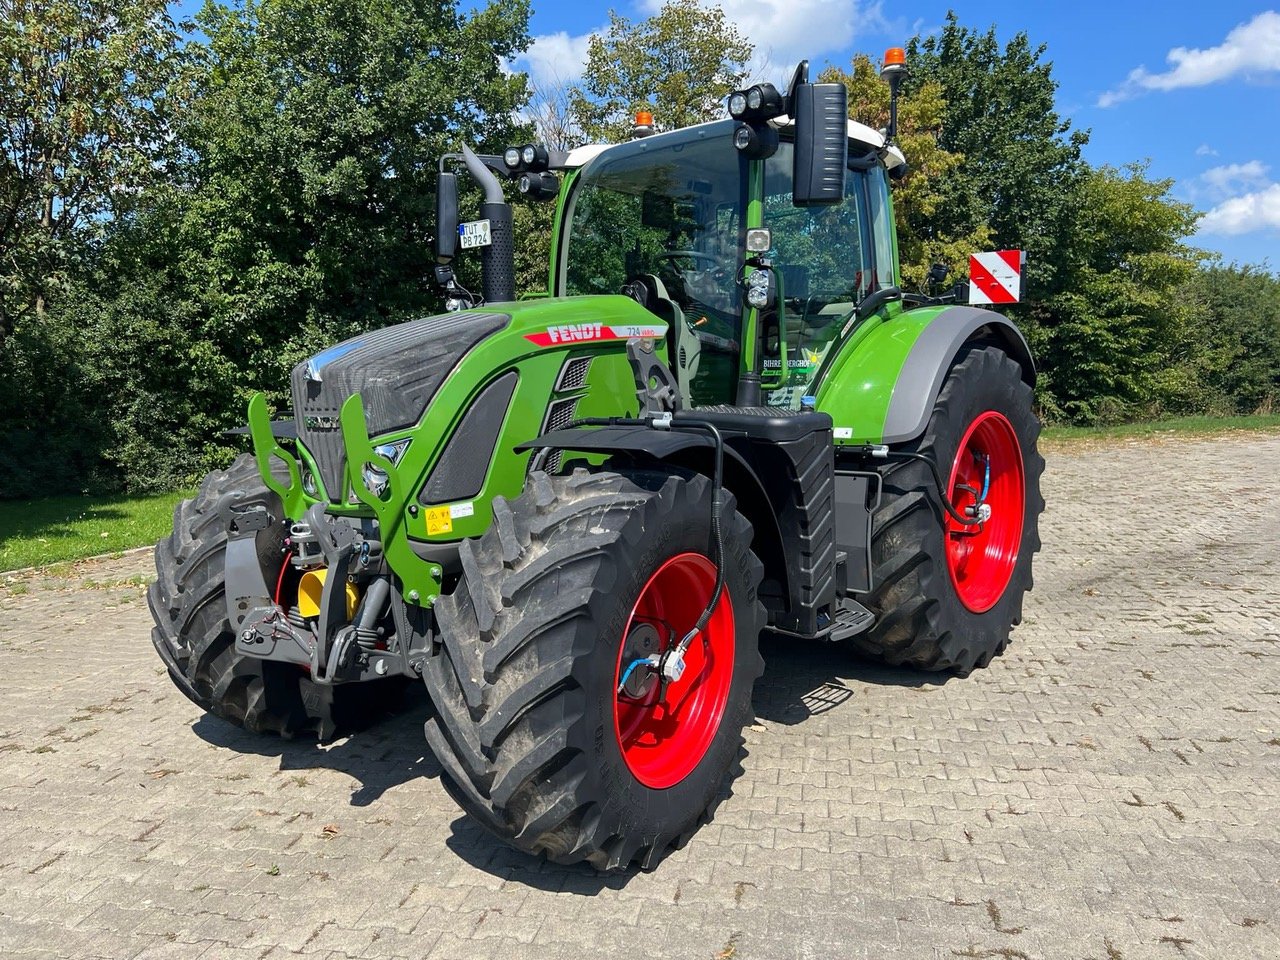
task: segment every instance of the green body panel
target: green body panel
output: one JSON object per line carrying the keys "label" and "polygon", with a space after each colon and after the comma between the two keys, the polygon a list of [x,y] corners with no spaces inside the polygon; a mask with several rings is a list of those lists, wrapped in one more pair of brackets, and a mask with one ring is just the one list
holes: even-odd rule
{"label": "green body panel", "polygon": [[856,445],[882,442],[889,405],[908,354],[925,328],[946,308],[942,306],[903,310],[900,302],[895,301],[853,328],[845,341],[827,360],[816,376],[816,408],[832,417],[838,445]]}
{"label": "green body panel", "polygon": [[[522,301],[485,307],[485,312],[499,311],[512,317],[507,327],[482,341],[462,359],[438,388],[417,426],[369,438],[360,394],[348,398],[340,412],[349,481],[360,503],[329,503],[330,514],[377,517],[385,557],[401,579],[406,599],[429,605],[439,592],[440,566],[420,557],[410,542],[445,543],[482,534],[492,522],[491,500],[498,495],[515,497],[523,488],[529,452],[516,453],[514,447],[541,434],[550,402],[564,398],[576,398],[575,417],[634,415],[639,407],[626,351],[626,334],[637,328],[662,328],[662,324],[631,299],[620,295]],[[468,501],[420,505],[418,495],[472,403],[489,383],[513,370],[519,375],[481,491]],[[265,402],[259,394],[251,401],[249,414],[256,455],[264,480],[281,495],[289,519],[301,519],[308,506],[328,497],[310,497],[302,491],[298,461],[278,445],[270,433]],[[594,357],[585,385],[578,389],[556,393],[554,386],[567,359],[580,356]],[[543,345],[528,338],[548,339],[548,331],[563,328],[591,331],[621,328],[616,339],[562,340]],[[365,487],[360,475],[366,462],[388,474],[388,489],[381,499]],[[374,453],[373,446],[407,438],[411,441],[397,465]],[[270,476],[269,461],[274,456],[289,465],[292,484],[287,488]],[[298,451],[318,481],[319,475],[301,443]]]}

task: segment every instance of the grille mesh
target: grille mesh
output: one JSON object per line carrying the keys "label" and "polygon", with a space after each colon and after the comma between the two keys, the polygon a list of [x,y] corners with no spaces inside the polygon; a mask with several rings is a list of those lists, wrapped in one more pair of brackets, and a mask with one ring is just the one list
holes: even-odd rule
{"label": "grille mesh", "polygon": [[[543,426],[542,433],[548,433],[564,428],[575,419],[578,396],[555,401],[550,405]],[[550,475],[558,473],[562,458],[562,450],[553,450],[547,458],[544,468],[545,472]],[[530,463],[534,462],[531,457]]]}
{"label": "grille mesh", "polygon": [[570,391],[579,389],[585,385],[586,379],[591,363],[591,357],[580,357],[567,360],[564,365],[554,388],[556,392]]}

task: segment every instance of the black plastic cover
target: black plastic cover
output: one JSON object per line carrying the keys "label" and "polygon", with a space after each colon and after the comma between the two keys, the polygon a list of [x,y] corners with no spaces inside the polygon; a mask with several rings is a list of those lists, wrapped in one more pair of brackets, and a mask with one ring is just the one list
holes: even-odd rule
{"label": "black plastic cover", "polygon": [[793,205],[801,207],[839,204],[843,200],[848,156],[847,91],[842,83],[806,84],[798,84],[793,90],[796,135],[793,172]]}
{"label": "black plastic cover", "polygon": [[459,241],[458,226],[458,192],[456,175],[447,171],[443,171],[438,175],[436,201],[437,215],[435,247],[437,263],[448,264],[456,255]]}
{"label": "black plastic cover", "polygon": [[516,371],[509,371],[488,385],[472,404],[447,443],[445,450],[435,465],[419,497],[422,504],[437,504],[473,498],[481,491],[518,378]]}

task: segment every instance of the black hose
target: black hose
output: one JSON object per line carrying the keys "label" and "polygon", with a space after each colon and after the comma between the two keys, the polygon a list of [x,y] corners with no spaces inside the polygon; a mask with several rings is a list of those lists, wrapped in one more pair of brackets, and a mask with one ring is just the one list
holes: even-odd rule
{"label": "black hose", "polygon": [[710,421],[682,418],[678,422],[673,420],[673,429],[688,426],[699,427],[706,430],[712,435],[714,447],[713,490],[711,517],[712,532],[715,554],[713,560],[716,570],[716,577],[711,599],[688,636],[689,640],[705,629],[723,594],[724,580],[724,549],[722,527],[723,454],[724,446],[723,437],[718,428]]}
{"label": "black hose", "polygon": [[977,517],[965,517],[957,511],[950,501],[936,464],[930,457],[914,452],[891,450],[887,448],[870,446],[855,448],[860,452],[875,458],[889,458],[917,460],[924,463],[928,466],[942,505],[953,520],[964,526],[978,526],[984,521]]}

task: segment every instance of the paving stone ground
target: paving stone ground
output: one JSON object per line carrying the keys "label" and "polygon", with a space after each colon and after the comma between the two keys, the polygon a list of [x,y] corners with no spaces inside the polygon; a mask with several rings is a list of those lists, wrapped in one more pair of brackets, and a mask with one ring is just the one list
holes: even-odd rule
{"label": "paving stone ground", "polygon": [[23,578],[0,589],[0,956],[7,958],[570,958],[621,957],[759,960],[858,958],[1280,958],[1280,436],[1067,446],[1049,451],[1042,550],[1026,618],[1006,656],[965,680],[874,667],[819,645],[770,642],[742,775],[713,822],[654,872],[607,876],[535,862],[492,841],[449,801],[420,732],[426,700],[369,732],[325,746],[249,736],[202,714],[172,687],[150,645],[143,589],[150,559],[139,555]]}

